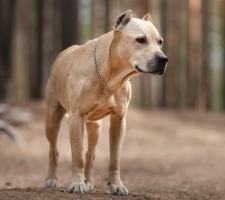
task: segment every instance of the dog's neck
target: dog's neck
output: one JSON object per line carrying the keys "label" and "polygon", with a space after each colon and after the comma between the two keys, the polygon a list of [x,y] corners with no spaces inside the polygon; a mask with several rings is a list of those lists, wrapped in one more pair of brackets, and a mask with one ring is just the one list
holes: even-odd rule
{"label": "dog's neck", "polygon": [[[106,83],[108,88],[112,91],[116,92],[120,90],[132,76],[137,75],[137,73],[129,64],[124,62],[122,58],[122,56],[118,55],[117,49],[115,48],[115,44],[114,35],[113,31],[110,32],[100,37],[97,42],[96,57],[100,71],[101,75],[104,79]],[[106,91],[107,93],[111,93],[109,92]]]}

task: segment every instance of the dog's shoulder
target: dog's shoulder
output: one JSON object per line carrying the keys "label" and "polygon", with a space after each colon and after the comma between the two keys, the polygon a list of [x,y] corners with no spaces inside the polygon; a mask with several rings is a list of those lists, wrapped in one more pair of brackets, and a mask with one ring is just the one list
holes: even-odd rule
{"label": "dog's shoulder", "polygon": [[78,47],[79,49],[79,45],[75,45],[71,46],[64,50],[57,56],[56,60],[58,60],[63,57],[72,54],[70,53],[74,53],[74,52]]}

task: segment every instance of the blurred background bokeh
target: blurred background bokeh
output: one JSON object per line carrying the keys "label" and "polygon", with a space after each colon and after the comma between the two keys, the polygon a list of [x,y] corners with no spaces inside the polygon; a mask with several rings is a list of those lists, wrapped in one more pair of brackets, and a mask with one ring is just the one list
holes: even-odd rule
{"label": "blurred background bokeh", "polygon": [[64,49],[74,44],[82,44],[88,40],[97,37],[111,30],[117,16],[130,8],[133,12],[133,16],[141,18],[147,13],[151,14],[154,24],[161,34],[164,40],[163,50],[169,59],[167,71],[164,76],[150,76],[142,75],[131,79],[133,90],[132,104],[144,108],[163,108],[209,110],[225,110],[225,62],[224,58],[225,40],[225,0],[111,0],[0,0],[0,100],[13,105],[26,105],[30,100],[43,100],[46,82],[49,76],[52,63],[58,54]]}

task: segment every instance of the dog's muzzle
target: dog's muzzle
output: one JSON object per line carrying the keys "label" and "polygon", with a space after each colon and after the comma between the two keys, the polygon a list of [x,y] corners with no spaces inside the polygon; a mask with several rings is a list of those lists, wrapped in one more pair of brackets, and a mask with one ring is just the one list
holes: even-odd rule
{"label": "dog's muzzle", "polygon": [[164,54],[159,54],[161,55],[156,55],[154,58],[149,61],[147,65],[147,69],[148,73],[162,75],[166,71],[168,59]]}

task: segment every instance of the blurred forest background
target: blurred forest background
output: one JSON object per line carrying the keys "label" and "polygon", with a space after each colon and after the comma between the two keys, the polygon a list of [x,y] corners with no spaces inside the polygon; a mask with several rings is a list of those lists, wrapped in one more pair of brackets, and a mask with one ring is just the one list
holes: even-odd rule
{"label": "blurred forest background", "polygon": [[46,82],[49,76],[52,63],[58,54],[64,49],[74,44],[82,44],[88,40],[99,36],[111,30],[117,16],[130,8],[133,12],[133,16],[141,18],[147,13],[151,14],[154,24],[161,34],[164,40],[163,50],[169,59],[167,71],[164,76],[152,76],[142,75],[131,79],[133,90],[132,103],[138,106],[146,108],[164,108],[210,110],[225,110],[225,14],[225,0],[111,0],[0,0],[0,100],[13,105],[26,105],[30,100],[43,99]]}

